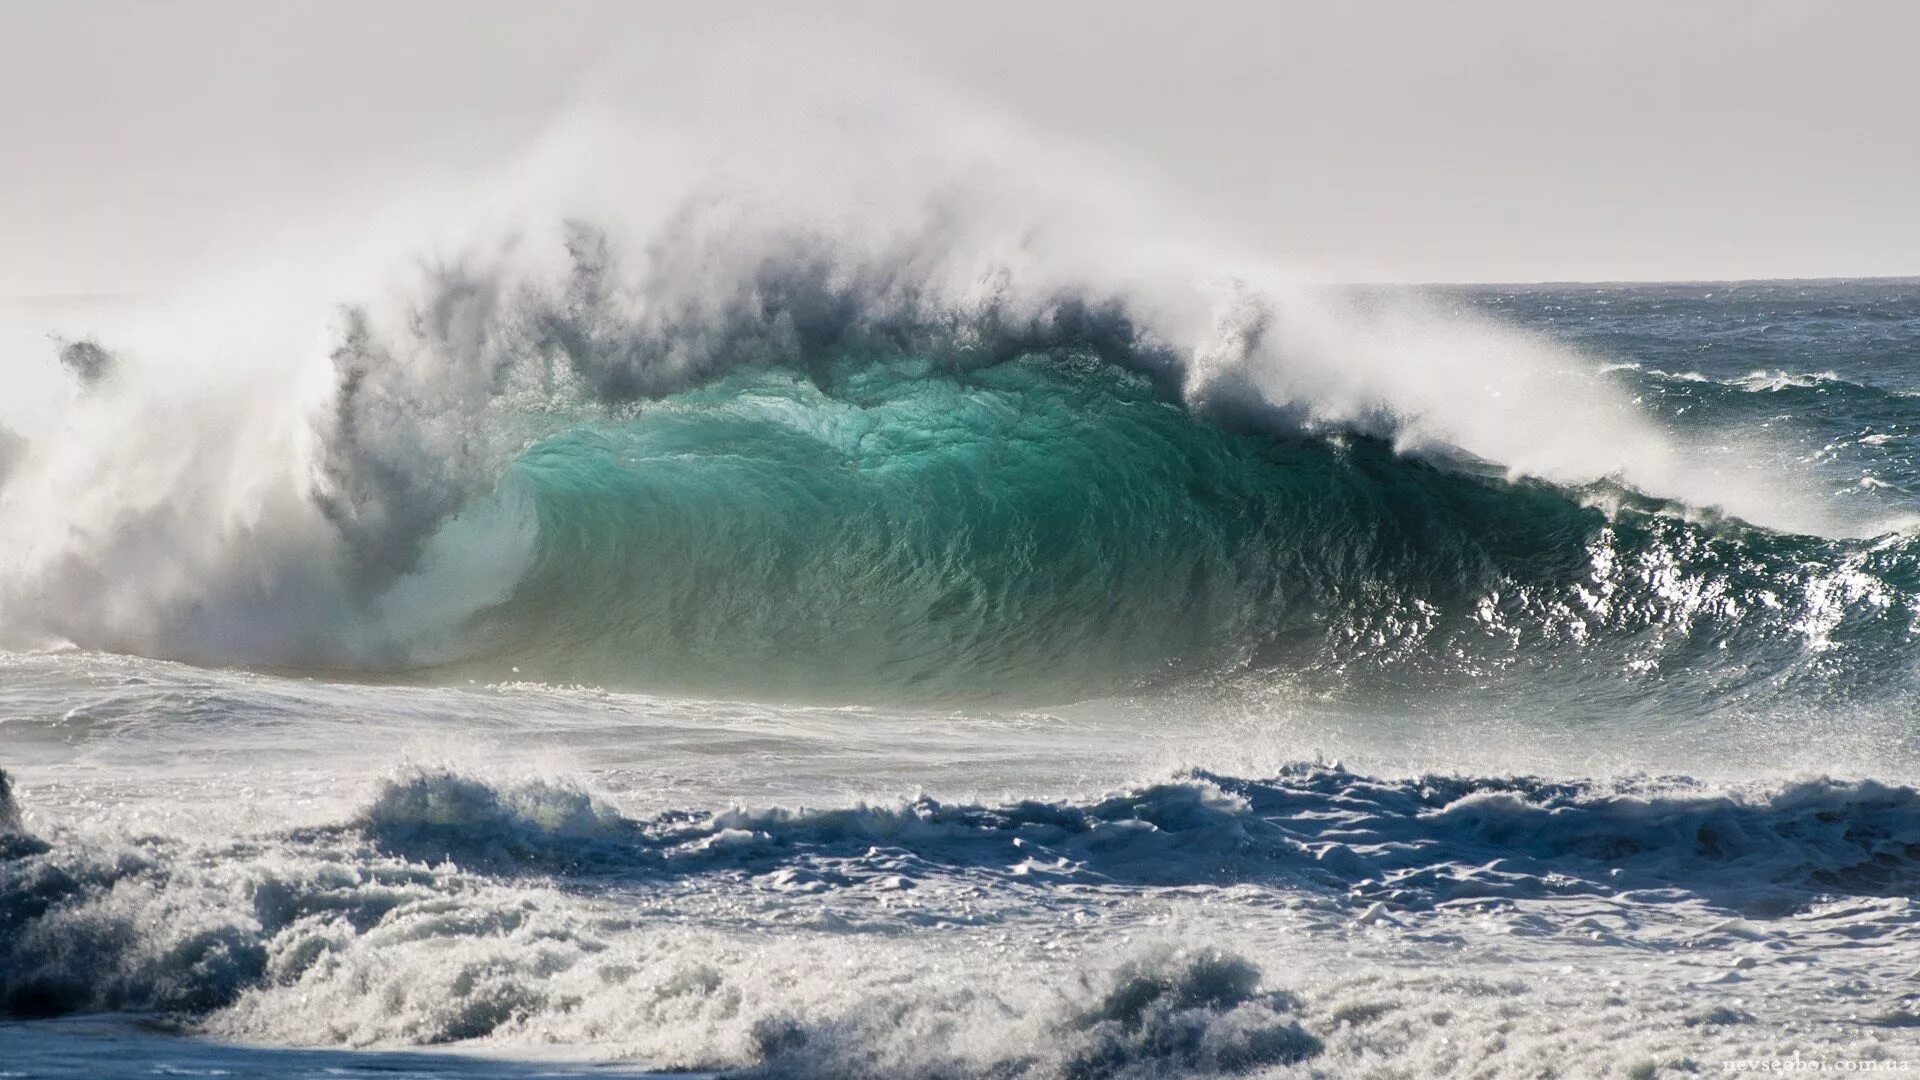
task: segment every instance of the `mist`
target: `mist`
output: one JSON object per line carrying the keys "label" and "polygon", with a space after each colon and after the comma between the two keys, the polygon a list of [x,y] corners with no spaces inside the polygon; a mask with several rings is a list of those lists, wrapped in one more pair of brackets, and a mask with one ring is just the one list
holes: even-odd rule
{"label": "mist", "polygon": [[[1572,9],[1506,2],[1435,5],[1191,5],[1182,9],[1100,4],[909,6],[839,2],[792,14],[774,5],[730,5],[723,11],[595,3],[332,5],[208,3],[11,7],[0,20],[0,120],[10,165],[0,176],[0,296],[149,293],[296,231],[342,236],[367,227],[368,208],[429,192],[522,155],[586,106],[751,109],[763,131],[859,98],[871,106],[936,88],[1056,143],[1105,157],[1114,180],[1162,187],[1172,201],[1234,233],[1240,244],[1337,280],[1464,281],[1736,278],[1914,273],[1920,221],[1910,210],[1920,151],[1904,133],[1920,79],[1907,54],[1920,14],[1901,3],[1623,3]],[[757,79],[776,92],[741,95]]]}

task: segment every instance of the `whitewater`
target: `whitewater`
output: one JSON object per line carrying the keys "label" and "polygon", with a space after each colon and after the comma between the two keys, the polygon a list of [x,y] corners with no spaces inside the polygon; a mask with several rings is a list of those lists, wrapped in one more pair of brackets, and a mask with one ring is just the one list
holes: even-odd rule
{"label": "whitewater", "polygon": [[[1665,1076],[1783,1058],[1898,1070],[1920,1061],[1920,748],[1914,642],[1920,627],[1920,283],[1911,280],[1413,288],[1315,284],[1087,163],[975,121],[934,123],[938,145],[864,128],[713,142],[592,117],[564,127],[516,166],[370,218],[349,243],[290,237],[160,298],[6,305],[0,337],[0,951],[0,1076],[555,1076],[674,1072],[774,1077]],[[833,170],[848,138],[889,147],[863,176]]]}

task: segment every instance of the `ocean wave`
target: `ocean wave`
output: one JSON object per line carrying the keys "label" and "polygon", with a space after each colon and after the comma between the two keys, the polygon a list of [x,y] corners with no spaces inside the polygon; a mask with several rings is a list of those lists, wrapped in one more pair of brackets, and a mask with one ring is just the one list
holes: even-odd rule
{"label": "ocean wave", "polygon": [[[505,461],[491,491],[445,496],[451,517],[427,529],[373,509],[345,530],[398,528],[420,545],[361,583],[387,643],[346,663],[448,679],[520,677],[662,692],[835,701],[1071,700],[1241,671],[1281,670],[1323,688],[1455,677],[1582,656],[1609,656],[1620,669],[1699,665],[1801,691],[1845,656],[1872,689],[1905,670],[1892,662],[1912,633],[1920,565],[1906,536],[1856,542],[1780,534],[1601,481],[1571,491],[1437,452],[1412,457],[1375,435],[1288,429],[1183,403],[1116,320],[1082,311],[980,346],[983,355],[820,352],[803,371],[786,362],[701,379],[695,387],[587,417],[572,413]],[[411,514],[437,502],[394,490]],[[322,604],[300,640],[326,631]],[[75,609],[88,620],[116,607]]]}
{"label": "ocean wave", "polygon": [[[475,1039],[564,1016],[580,1003],[552,981],[576,963],[602,989],[643,981],[633,967],[597,961],[593,928],[557,922],[528,901],[450,868],[321,850],[317,861],[258,838],[192,854],[149,837],[136,850],[80,842],[7,849],[0,858],[0,1006],[13,1017],[41,1017],[79,1010],[131,1010],[233,1033],[316,1015],[282,997],[353,993],[369,953],[431,949],[453,963],[408,964],[408,988],[389,987],[382,1008],[329,1010],[322,1026],[282,1035],[302,1043],[389,1041],[429,1044]],[[1209,948],[1150,947],[1087,973],[1082,987],[1052,996],[1009,1033],[1005,1005],[990,998],[872,1001],[847,1009],[830,1002],[742,1001],[742,986],[696,960],[648,974],[655,989],[639,997],[655,1058],[662,1067],[744,1070],[769,1075],[977,1075],[1087,1077],[1230,1073],[1312,1057],[1322,1045],[1298,1024],[1291,995],[1265,985],[1260,969],[1237,955]],[[449,773],[425,773],[389,782],[356,825],[389,846],[485,834],[488,855],[530,856],[525,842],[580,843],[607,831],[601,810],[548,784],[495,788]],[[997,1048],[986,1059],[973,1041],[941,1048],[914,1043],[900,1023],[903,1009],[948,1025],[999,1018]]]}
{"label": "ocean wave", "polygon": [[803,378],[785,370],[726,379],[611,423],[577,429],[534,445],[508,474],[538,539],[518,588],[467,624],[453,674],[519,669],[545,679],[708,694],[744,693],[820,699],[1068,699],[1225,670],[1280,668],[1326,683],[1382,671],[1431,677],[1591,651],[1630,663],[1734,663],[1784,679],[1807,662],[1806,646],[1855,648],[1869,673],[1910,634],[1918,568],[1905,537],[1878,543],[1783,536],[1601,483],[1578,492],[1478,473],[1470,463],[1412,461],[1369,436],[1283,437],[1202,422],[1122,365],[1072,348],[955,372],[869,361]]}
{"label": "ocean wave", "polygon": [[[856,700],[1077,697],[1191,675],[1285,663],[1330,678],[1381,665],[1484,670],[1493,642],[1611,638],[1674,660],[1718,641],[1753,642],[1775,668],[1824,612],[1867,551],[1815,492],[1702,459],[1594,375],[1592,361],[1538,337],[1408,298],[1300,287],[1247,260],[1150,238],[1116,262],[1108,232],[1033,220],[959,188],[884,200],[895,211],[854,227],[847,217],[694,186],[694,195],[604,222],[531,211],[499,237],[487,230],[407,283],[335,309],[333,295],[296,298],[333,321],[316,352],[320,321],[217,296],[219,312],[249,311],[227,340],[193,336],[221,319],[188,310],[122,333],[66,333],[66,364],[78,381],[19,453],[0,492],[0,637],[18,647],[55,643],[209,663],[496,678],[511,675],[652,689]],[[1754,526],[1667,531],[1582,510],[1595,488],[1623,493],[1616,503]],[[1862,587],[1903,612],[1912,589],[1902,566]],[[1839,615],[1883,639],[1885,605],[1853,605]]]}
{"label": "ocean wave", "polygon": [[[436,768],[399,773],[379,785],[361,811],[337,826],[192,841],[144,833],[116,838],[59,830],[0,859],[0,1002],[12,1017],[123,1009],[212,1035],[314,1046],[539,1042],[556,1034],[656,1067],[789,1075],[1070,1077],[1229,1073],[1340,1054],[1346,1064],[1404,1051],[1402,1025],[1369,1026],[1394,1004],[1376,978],[1304,1001],[1300,974],[1207,942],[1153,940],[1055,957],[992,953],[992,978],[966,966],[982,945],[1023,920],[1044,927],[1232,894],[1235,909],[1293,911],[1353,945],[1379,933],[1444,944],[1472,925],[1512,942],[1571,934],[1583,943],[1646,934],[1633,948],[1783,947],[1769,927],[1832,931],[1854,945],[1911,925],[1904,903],[1920,876],[1920,795],[1908,788],[1826,780],[1727,789],[1671,778],[1605,785],[1511,777],[1378,779],[1304,764],[1259,781],[1196,772],[1101,799],[983,805],[916,802],[819,810],[719,810],[625,818],[583,788],[548,780],[501,783]],[[1499,1003],[1508,992],[1463,978],[1409,986],[1416,1002]],[[1441,1033],[1499,1046],[1511,1014],[1463,1015]],[[1674,1031],[1695,1046],[1707,1021],[1679,1016]],[[1664,908],[1690,930],[1669,942],[1656,914]]]}
{"label": "ocean wave", "polygon": [[1811,372],[1797,372],[1779,368],[1755,368],[1736,375],[1712,374],[1696,370],[1672,370],[1650,367],[1637,363],[1611,363],[1599,367],[1602,374],[1629,373],[1631,377],[1649,379],[1683,388],[1700,387],[1754,394],[1776,395],[1800,391],[1840,394],[1865,401],[1889,401],[1911,396],[1906,392],[1848,378],[1831,369]]}
{"label": "ocean wave", "polygon": [[1235,954],[1216,949],[1186,950],[1160,949],[1101,973],[1047,1016],[1045,1033],[999,1061],[915,1054],[920,1060],[900,1060],[895,1024],[865,1012],[827,1022],[782,1017],[763,1020],[753,1030],[760,1063],[748,1076],[858,1077],[1007,1075],[1085,1078],[1236,1075],[1311,1059],[1323,1050],[1323,1041],[1306,1032],[1292,1014],[1296,1000],[1287,992],[1263,988],[1262,970]]}
{"label": "ocean wave", "polygon": [[804,892],[868,884],[929,868],[989,875],[1008,885],[1021,879],[1142,886],[1260,883],[1339,889],[1405,909],[1489,897],[1608,896],[1653,889],[1674,889],[1739,912],[1779,914],[1826,895],[1897,896],[1920,884],[1920,792],[1868,781],[1809,780],[1769,787],[1717,789],[1682,780],[1603,785],[1511,778],[1426,777],[1402,781],[1376,779],[1325,766],[1301,765],[1272,780],[1245,780],[1201,772],[1090,803],[949,804],[925,798],[899,806],[674,814],[652,821],[622,820],[583,793],[540,784],[500,791],[453,773],[419,774],[388,782],[361,825],[380,849],[412,859],[447,860],[488,870],[633,876],[744,873]]}
{"label": "ocean wave", "polygon": [[1762,369],[1753,371],[1735,380],[1733,384],[1748,390],[1759,392],[1777,392],[1787,389],[1804,389],[1832,385],[1845,385],[1851,388],[1860,388],[1860,384],[1847,382],[1832,370],[1814,373],[1792,373],[1782,370],[1769,371]]}

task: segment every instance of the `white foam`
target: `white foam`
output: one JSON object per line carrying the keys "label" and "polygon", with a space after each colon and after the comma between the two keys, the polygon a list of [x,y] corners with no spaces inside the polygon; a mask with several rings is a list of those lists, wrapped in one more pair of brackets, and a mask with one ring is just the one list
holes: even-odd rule
{"label": "white foam", "polygon": [[[437,769],[393,778],[353,825],[234,836],[128,833],[79,818],[44,823],[53,850],[11,857],[0,880],[12,922],[0,923],[9,1003],[176,1011],[197,1031],[254,1045],[349,1048],[449,1045],[518,1057],[562,1045],[568,1054],[658,1069],[760,1068],[790,1076],[1204,1075],[1294,1063],[1332,1074],[1415,1067],[1434,1075],[1526,1074],[1556,1064],[1624,1068],[1752,1053],[1754,1048],[1864,1059],[1898,1057],[1913,1010],[1896,989],[1913,962],[1914,909],[1898,881],[1845,876],[1864,851],[1915,846],[1913,793],[1859,784],[1748,791],[1596,790],[1531,781],[1386,783],[1320,769],[1205,796],[1207,784],[1143,789],[1088,806],[1012,804],[933,821],[921,810],[776,814],[622,824],[566,783],[494,784]],[[667,870],[642,859],[582,866],[552,853],[594,843],[686,845],[700,830],[768,836]],[[478,870],[397,853],[425,826],[509,840],[521,854]],[[1126,827],[1067,850],[1064,870],[1044,833],[1081,817]],[[1014,833],[1029,838],[1031,873],[1014,874],[982,854]],[[42,1044],[87,1046],[85,1036],[35,1026]],[[249,1050],[177,1049],[245,1067]],[[170,1051],[153,1045],[123,1063],[130,1076]],[[1311,838],[1302,848],[1268,847],[1274,828]],[[419,1059],[430,1075],[465,1073],[457,1062]],[[1146,849],[1182,883],[1156,884]],[[1298,871],[1351,884],[1330,888],[1291,878]]]}

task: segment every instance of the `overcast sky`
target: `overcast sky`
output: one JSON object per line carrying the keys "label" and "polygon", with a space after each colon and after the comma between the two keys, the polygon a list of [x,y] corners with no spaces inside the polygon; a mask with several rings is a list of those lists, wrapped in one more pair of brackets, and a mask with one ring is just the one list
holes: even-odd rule
{"label": "overcast sky", "polygon": [[[1351,279],[1512,281],[1920,274],[1920,4],[1902,0],[1331,3],[817,3],[805,8],[811,64],[842,65],[864,50],[979,98],[1035,130],[1115,153],[1262,249]],[[148,292],[274,221],[329,213],[339,192],[365,194],[422,174],[484,168],[519,151],[569,106],[593,72],[667,57],[696,67],[716,40],[765,38],[778,50],[791,26],[750,5],[608,3],[12,3],[0,7],[0,295]]]}

